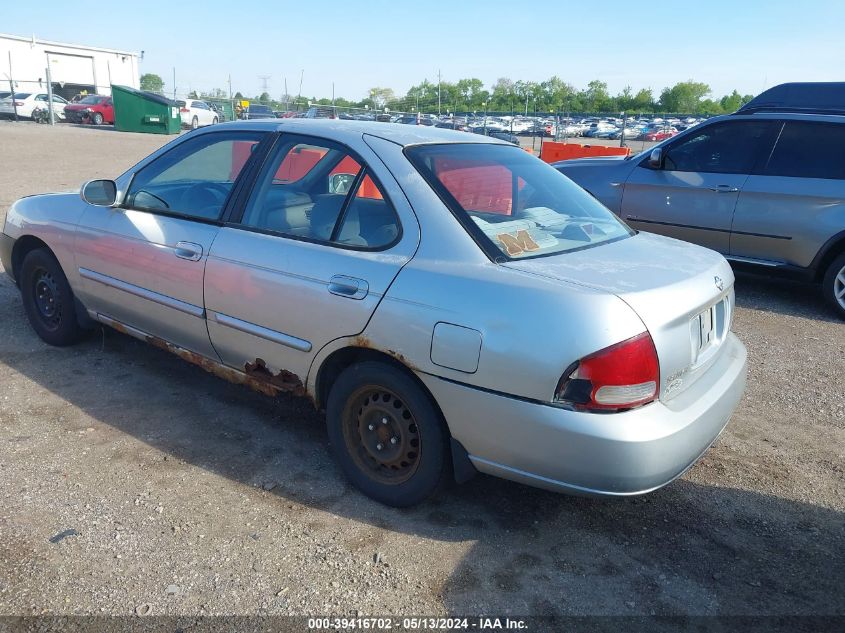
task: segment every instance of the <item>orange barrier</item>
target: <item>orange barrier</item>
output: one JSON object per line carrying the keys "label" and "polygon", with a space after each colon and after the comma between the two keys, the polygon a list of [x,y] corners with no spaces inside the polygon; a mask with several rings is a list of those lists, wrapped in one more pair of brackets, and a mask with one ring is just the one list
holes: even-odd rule
{"label": "orange barrier", "polygon": [[628,156],[630,153],[630,148],[624,147],[612,147],[597,145],[593,146],[570,143],[546,142],[542,144],[540,157],[545,162],[550,163],[565,160],[587,157],[612,156]]}

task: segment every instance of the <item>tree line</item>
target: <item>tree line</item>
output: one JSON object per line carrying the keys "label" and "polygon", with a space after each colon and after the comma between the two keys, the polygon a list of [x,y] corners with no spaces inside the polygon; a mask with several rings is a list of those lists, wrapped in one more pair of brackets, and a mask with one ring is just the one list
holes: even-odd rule
{"label": "tree line", "polygon": [[[427,78],[398,97],[391,88],[377,87],[370,88],[363,99],[356,101],[344,98],[307,97],[283,94],[278,100],[266,92],[250,98],[237,91],[232,97],[236,99],[247,99],[269,105],[275,109],[303,109],[309,105],[333,105],[341,107],[408,112],[437,113],[487,112],[537,115],[576,113],[674,113],[696,115],[713,115],[733,112],[752,99],[754,95],[742,95],[736,90],[719,98],[713,97],[710,85],[690,79],[663,89],[658,96],[650,87],[634,91],[629,85],[616,95],[611,94],[605,81],[593,80],[584,89],[578,89],[556,76],[545,81],[536,82],[498,78],[489,88],[479,78],[467,78],[452,82],[431,82]],[[146,74],[141,77],[141,89],[162,93],[165,84],[159,75]],[[218,88],[208,92],[192,92],[187,98],[226,98],[228,93]]]}

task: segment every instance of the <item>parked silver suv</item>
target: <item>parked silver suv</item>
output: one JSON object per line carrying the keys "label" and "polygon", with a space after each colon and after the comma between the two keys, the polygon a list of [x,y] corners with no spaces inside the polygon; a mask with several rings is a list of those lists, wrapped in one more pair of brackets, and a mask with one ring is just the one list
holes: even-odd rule
{"label": "parked silver suv", "polygon": [[767,90],[735,114],[713,118],[647,151],[628,158],[579,159],[557,163],[555,167],[591,193],[633,227],[710,247],[738,264],[821,283],[825,296],[845,319],[845,83],[786,84]]}

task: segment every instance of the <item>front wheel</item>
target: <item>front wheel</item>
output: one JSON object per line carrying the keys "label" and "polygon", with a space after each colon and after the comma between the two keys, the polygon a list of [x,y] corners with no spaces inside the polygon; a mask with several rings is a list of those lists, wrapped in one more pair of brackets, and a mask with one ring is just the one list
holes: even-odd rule
{"label": "front wheel", "polygon": [[98,126],[103,124],[104,120],[103,116],[101,113],[97,112],[93,114],[93,124]]}
{"label": "front wheel", "polygon": [[364,362],[349,367],[341,373],[332,387],[326,407],[328,435],[332,451],[341,468],[353,484],[368,496],[384,504],[397,507],[407,507],[419,503],[436,491],[445,480],[448,462],[448,434],[438,412],[423,389],[407,374],[389,365],[376,362]]}
{"label": "front wheel", "polygon": [[36,249],[26,255],[21,266],[20,285],[25,312],[31,325],[41,339],[53,346],[66,346],[74,344],[83,338],[86,332],[78,323],[75,310],[74,295],[59,263],[51,253],[45,249]]}
{"label": "front wheel", "polygon": [[824,277],[822,286],[824,295],[828,300],[837,310],[840,317],[845,319],[845,253],[842,253],[831,263],[826,272]]}

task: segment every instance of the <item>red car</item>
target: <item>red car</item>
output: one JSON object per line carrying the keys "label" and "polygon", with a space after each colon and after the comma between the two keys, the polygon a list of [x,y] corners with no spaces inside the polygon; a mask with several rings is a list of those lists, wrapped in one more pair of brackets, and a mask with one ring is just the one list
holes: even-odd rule
{"label": "red car", "polygon": [[79,101],[65,106],[64,112],[67,121],[75,123],[91,123],[97,125],[105,123],[114,124],[114,111],[112,98],[108,96],[96,95],[88,95]]}
{"label": "red car", "polygon": [[674,136],[678,134],[678,131],[673,127],[652,131],[645,134],[644,139],[648,141],[654,141],[658,142]]}

